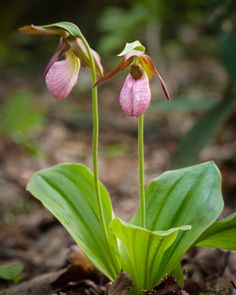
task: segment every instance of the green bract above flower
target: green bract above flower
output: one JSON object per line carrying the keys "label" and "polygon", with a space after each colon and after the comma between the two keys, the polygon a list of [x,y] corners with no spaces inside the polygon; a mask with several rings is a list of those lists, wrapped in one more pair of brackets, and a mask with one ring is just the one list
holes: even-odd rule
{"label": "green bract above flower", "polygon": [[[56,99],[63,99],[67,97],[77,82],[78,75],[81,63],[84,67],[90,68],[89,57],[84,44],[80,37],[81,35],[79,28],[75,24],[67,22],[60,22],[54,24],[41,26],[29,25],[21,27],[20,31],[27,34],[44,35],[60,35],[60,40],[59,45],[49,62],[44,74],[48,90]],[[101,64],[100,57],[95,51],[91,49],[94,60],[96,71],[98,75],[103,75],[103,68]],[[61,55],[65,55],[65,60],[61,61],[57,61]]]}
{"label": "green bract above flower", "polygon": [[121,53],[116,56],[123,56],[127,54],[133,50],[139,50],[137,51],[145,52],[145,47],[140,43],[141,42],[137,40],[131,43],[126,43],[125,47]]}
{"label": "green bract above flower", "polygon": [[75,24],[68,22],[57,22],[59,23],[54,23],[52,24],[39,26],[31,25],[27,25],[20,28],[20,31],[24,33],[30,34],[43,35],[59,35],[63,37],[67,37],[70,36],[75,38],[81,36],[81,33],[79,29]]}

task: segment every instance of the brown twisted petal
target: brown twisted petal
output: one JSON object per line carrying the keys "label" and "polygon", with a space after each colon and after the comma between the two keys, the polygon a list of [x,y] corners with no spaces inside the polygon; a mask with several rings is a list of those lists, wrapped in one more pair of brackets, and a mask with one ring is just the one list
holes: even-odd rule
{"label": "brown twisted petal", "polygon": [[44,78],[47,74],[52,65],[58,60],[59,56],[60,56],[64,53],[70,48],[68,44],[67,43],[62,37],[58,46],[58,47],[51,58],[44,72],[43,76]]}
{"label": "brown twisted petal", "polygon": [[158,77],[161,84],[162,89],[165,95],[168,100],[170,99],[170,95],[167,87],[163,79],[157,70],[155,68],[155,73],[157,77]]}
{"label": "brown twisted petal", "polygon": [[40,26],[36,26],[32,24],[33,25],[27,25],[20,28],[19,27],[19,31],[26,34],[43,35],[63,35],[61,29],[59,33],[59,30],[46,29]]}
{"label": "brown twisted petal", "polygon": [[161,84],[161,86],[165,95],[168,100],[170,99],[170,95],[167,87],[163,79],[155,67],[153,61],[151,57],[145,54],[143,54],[142,57],[143,60],[146,64],[151,73],[157,76]]}
{"label": "brown twisted petal", "polygon": [[104,74],[93,86],[94,87],[100,86],[101,85],[107,81],[109,79],[113,77],[117,73],[122,71],[130,65],[133,59],[133,57],[127,60],[124,58],[126,57],[122,58],[118,65],[110,71]]}

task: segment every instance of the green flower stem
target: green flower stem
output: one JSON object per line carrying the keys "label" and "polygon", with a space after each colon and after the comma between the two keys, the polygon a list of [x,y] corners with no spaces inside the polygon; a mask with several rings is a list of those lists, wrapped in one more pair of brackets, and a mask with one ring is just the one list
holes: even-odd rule
{"label": "green flower stem", "polygon": [[[100,215],[100,218],[107,241],[109,241],[108,232],[108,231],[105,220],[102,202],[99,184],[98,158],[98,149],[99,129],[99,125],[98,106],[98,102],[97,87],[92,87],[92,98],[93,120],[93,153],[93,166],[94,178],[95,188],[97,199],[98,207]],[[93,56],[92,55],[90,47],[87,41],[83,35],[81,33],[80,37],[84,44],[89,58],[91,68],[92,84],[95,84],[96,80],[96,70]]]}
{"label": "green flower stem", "polygon": [[145,204],[145,192],[144,185],[145,181],[144,170],[144,143],[143,139],[144,119],[144,115],[140,115],[138,119],[138,151],[139,171],[139,188],[140,208],[140,225],[145,228],[146,223],[146,219],[145,212],[146,211]]}
{"label": "green flower stem", "polygon": [[[92,87],[92,97],[93,119],[93,166],[94,178],[95,190],[96,194],[100,220],[102,224],[103,229],[108,245],[110,244],[110,240],[108,231],[108,227],[106,223],[104,213],[99,184],[98,158],[98,150],[99,128],[98,104],[97,87]],[[93,86],[96,81],[96,71],[94,59],[89,45],[87,41],[81,32],[79,37],[80,37],[84,44],[89,58],[91,70],[91,81]],[[107,250],[108,250],[113,258],[112,268],[114,279],[115,279],[117,275],[120,270],[119,264],[113,251],[109,246]]]}

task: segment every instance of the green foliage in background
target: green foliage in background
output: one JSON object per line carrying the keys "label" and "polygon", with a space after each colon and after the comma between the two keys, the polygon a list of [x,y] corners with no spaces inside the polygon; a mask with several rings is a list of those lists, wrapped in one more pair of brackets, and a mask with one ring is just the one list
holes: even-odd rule
{"label": "green foliage in background", "polygon": [[221,128],[224,123],[229,116],[235,110],[236,104],[236,97],[232,97],[225,101],[221,101],[208,112],[197,120],[193,126],[188,133],[184,135],[179,144],[172,160],[172,168],[178,168],[186,166],[199,161],[200,154],[204,147],[212,141],[214,137]]}
{"label": "green foliage in background", "polygon": [[224,32],[220,35],[219,40],[218,47],[219,45],[219,54],[222,62],[230,78],[233,83],[236,83],[236,31],[230,31],[228,32]]}
{"label": "green foliage in background", "polygon": [[18,134],[23,134],[31,132],[37,129],[41,128],[43,121],[43,115],[41,111],[33,105],[32,94],[27,91],[19,91],[21,92],[16,92],[7,97],[1,113],[1,133],[5,135],[10,135],[14,136]]}
{"label": "green foliage in background", "polygon": [[[143,1],[139,0],[130,1],[130,8],[125,9],[118,7],[109,7],[103,11],[99,20],[98,23],[100,30],[103,34],[99,44],[99,49],[102,53],[107,54],[112,52],[122,46],[123,40],[139,39],[143,42],[147,41],[147,37],[149,26],[158,27],[163,24],[164,28],[167,21],[175,22],[177,26],[185,22],[190,23],[198,22],[203,18],[204,12],[206,12],[207,5],[210,1],[196,0],[186,0],[179,2],[171,0],[161,1],[163,0],[147,0]],[[151,40],[155,43],[157,40]],[[167,27],[165,30],[168,33]]]}
{"label": "green foliage in background", "polygon": [[38,154],[40,151],[39,147],[30,140],[29,139],[30,134],[42,128],[44,121],[44,113],[42,109],[33,105],[32,94],[28,91],[24,90],[13,93],[7,97],[0,113],[1,120],[0,133],[2,137],[9,138],[16,142],[18,144],[22,146],[28,153],[33,154]]}
{"label": "green foliage in background", "polygon": [[186,97],[176,97],[170,102],[166,100],[156,99],[154,98],[150,106],[150,111],[153,112],[159,111],[168,113],[171,112],[187,112],[204,111],[208,110],[212,108],[217,104],[217,100],[213,98],[204,98],[198,97],[194,98]]}
{"label": "green foliage in background", "polygon": [[226,93],[223,94],[224,98],[211,109],[196,121],[191,129],[182,138],[172,159],[172,167],[175,168],[183,167],[187,165],[190,165],[199,161],[200,155],[205,146],[209,144],[221,129],[227,119],[236,109],[236,89],[235,91],[236,83],[236,32],[232,31],[228,32],[222,32],[220,35],[218,45],[218,50],[220,59],[228,75],[228,87],[226,87]]}
{"label": "green foliage in background", "polygon": [[[123,44],[123,39],[128,41],[135,38],[138,34],[139,30],[143,27],[145,23],[147,18],[148,18],[147,11],[142,9],[142,7],[138,6],[134,6],[131,11],[122,8],[114,7],[107,8],[102,14],[102,15],[98,22],[99,27],[102,32],[104,32],[104,36],[102,37],[98,46],[99,50],[105,54],[110,53],[116,49],[121,47]],[[139,35],[139,39],[143,40],[142,39]]]}
{"label": "green foliage in background", "polygon": [[14,280],[12,281],[18,282],[21,278],[21,274],[23,270],[23,267],[21,263],[16,263],[6,266],[1,266],[0,264],[0,278],[6,280]]}

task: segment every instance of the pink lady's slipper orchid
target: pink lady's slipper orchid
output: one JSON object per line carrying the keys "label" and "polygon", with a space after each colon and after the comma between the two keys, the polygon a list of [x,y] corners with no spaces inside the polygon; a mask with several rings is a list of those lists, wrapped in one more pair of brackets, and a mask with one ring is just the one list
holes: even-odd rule
{"label": "pink lady's slipper orchid", "polygon": [[130,71],[125,81],[121,90],[120,95],[119,101],[123,112],[130,116],[138,117],[144,113],[147,109],[150,103],[151,99],[151,94],[149,82],[153,75],[156,75],[160,81],[162,88],[167,99],[171,99],[168,90],[164,81],[155,67],[152,58],[144,53],[145,49],[138,40],[132,43],[127,43],[125,48],[119,56],[124,56],[121,60],[119,64],[112,70],[110,72],[106,73],[96,82],[95,86],[99,86],[115,75],[116,73],[120,72],[129,67]]}
{"label": "pink lady's slipper orchid", "polygon": [[[79,37],[80,32],[77,26],[70,23],[63,22],[45,26],[33,26],[35,25],[21,27],[20,30],[21,32],[29,34],[44,35],[57,35],[61,36],[60,40],[59,45],[49,62],[49,63],[45,70],[44,75],[46,83],[49,93],[53,96],[58,99],[63,99],[69,96],[70,92],[77,82],[79,72],[81,63],[85,67],[89,67],[89,58],[85,47],[82,41]],[[92,54],[94,59],[96,71],[98,75],[103,75],[103,69],[101,64],[99,55],[95,51],[91,49]],[[65,60],[58,61],[59,57],[63,55],[65,56]]]}

